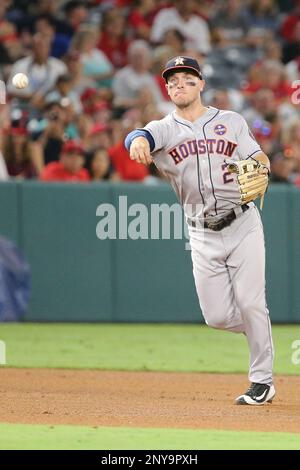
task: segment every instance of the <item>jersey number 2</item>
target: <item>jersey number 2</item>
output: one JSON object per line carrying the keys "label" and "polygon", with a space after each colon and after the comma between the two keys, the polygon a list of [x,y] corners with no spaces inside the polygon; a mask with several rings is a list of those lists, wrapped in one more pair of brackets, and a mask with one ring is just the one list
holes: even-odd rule
{"label": "jersey number 2", "polygon": [[224,184],[230,183],[234,181],[234,179],[233,179],[231,174],[227,171],[227,172],[223,170],[226,170],[227,166],[227,165],[225,162],[222,166],[223,174],[223,180]]}

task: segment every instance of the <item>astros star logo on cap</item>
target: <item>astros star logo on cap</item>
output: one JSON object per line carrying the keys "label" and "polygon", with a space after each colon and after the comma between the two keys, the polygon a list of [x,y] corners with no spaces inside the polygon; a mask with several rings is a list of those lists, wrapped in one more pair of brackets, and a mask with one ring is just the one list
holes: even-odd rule
{"label": "astros star logo on cap", "polygon": [[179,57],[175,59],[175,66],[182,65],[184,65],[184,58],[180,57]]}

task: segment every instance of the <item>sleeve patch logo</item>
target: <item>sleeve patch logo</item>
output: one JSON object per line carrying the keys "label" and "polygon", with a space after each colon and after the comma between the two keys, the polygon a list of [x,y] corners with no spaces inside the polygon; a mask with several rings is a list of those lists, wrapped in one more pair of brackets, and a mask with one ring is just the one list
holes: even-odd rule
{"label": "sleeve patch logo", "polygon": [[214,130],[215,134],[220,135],[224,135],[227,131],[226,127],[222,124],[217,124],[214,128]]}

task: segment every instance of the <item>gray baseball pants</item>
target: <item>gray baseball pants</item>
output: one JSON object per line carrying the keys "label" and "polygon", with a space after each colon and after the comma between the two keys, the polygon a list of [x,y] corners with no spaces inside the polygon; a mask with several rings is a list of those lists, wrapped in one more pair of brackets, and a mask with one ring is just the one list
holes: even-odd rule
{"label": "gray baseball pants", "polygon": [[[217,232],[201,227],[194,228],[189,226],[190,241],[195,283],[201,309],[207,325],[216,328],[246,334],[250,352],[250,362],[249,381],[257,383],[272,384],[273,355],[274,357],[271,327],[265,293],[265,249],[263,227],[258,209],[253,204],[249,210],[241,214],[228,226]],[[233,349],[232,354],[237,354]]]}

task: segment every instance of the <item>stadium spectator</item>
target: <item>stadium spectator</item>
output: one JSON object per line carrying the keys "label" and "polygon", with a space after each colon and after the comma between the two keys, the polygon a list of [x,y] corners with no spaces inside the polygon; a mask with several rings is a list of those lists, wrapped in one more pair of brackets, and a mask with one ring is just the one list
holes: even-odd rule
{"label": "stadium spectator", "polygon": [[87,162],[86,167],[89,173],[91,181],[95,181],[95,182],[99,181],[110,180],[116,180],[119,178],[115,172],[108,154],[107,149],[100,147],[87,157]]}
{"label": "stadium spectator", "polygon": [[243,45],[248,29],[248,25],[243,10],[243,6],[241,0],[225,0],[221,5],[221,7],[211,22],[213,30],[213,35],[221,37],[223,44],[230,45]]}
{"label": "stadium spectator", "polygon": [[70,37],[66,34],[58,33],[56,30],[56,24],[55,20],[52,16],[46,15],[40,15],[35,19],[34,28],[35,32],[40,33],[44,37],[49,38],[51,45],[50,55],[57,58],[61,58],[67,53],[70,43]]}
{"label": "stadium spectator", "polygon": [[206,53],[210,52],[210,34],[208,26],[205,20],[196,14],[194,12],[195,5],[193,0],[187,0],[183,1],[179,0],[173,0],[173,6],[169,8],[163,8],[157,15],[154,20],[151,32],[151,41],[155,43],[162,43],[166,31],[173,29],[180,31],[182,35],[186,38],[188,45],[187,47]]}
{"label": "stadium spectator", "polygon": [[278,13],[277,6],[274,0],[250,0],[248,4],[245,9],[245,18],[248,24],[249,29],[253,27],[277,32],[280,24]]}
{"label": "stadium spectator", "polygon": [[6,61],[9,62],[14,61],[20,57],[21,49],[21,45],[18,39],[18,32],[16,26],[7,18],[6,13],[8,9],[11,4],[11,0],[1,0],[0,5],[0,43],[3,49],[3,55],[7,54],[7,58]]}
{"label": "stadium spectator", "polygon": [[[236,110],[245,116],[253,133],[271,159],[273,182],[282,181],[299,185],[298,162],[292,155],[298,155],[298,141],[291,129],[300,118],[300,95],[296,87],[300,79],[299,26],[300,0],[282,0],[227,0],[215,2],[210,0],[173,0],[169,2],[164,0],[92,0],[88,1],[72,0],[1,0],[0,8],[0,78],[7,81],[9,94],[5,104],[1,94],[0,116],[2,124],[2,155],[11,129],[11,139],[25,143],[24,170],[17,169],[19,156],[10,168],[10,172],[20,177],[38,177],[46,164],[59,161],[62,147],[66,139],[80,141],[83,148],[92,154],[99,148],[109,149],[110,157],[122,179],[129,181],[153,181],[148,169],[132,162],[122,144],[124,133],[153,119],[158,119],[174,109],[167,94],[161,72],[170,57],[185,55],[195,57],[201,65],[203,75],[208,85],[204,91],[203,98],[206,104],[219,108]],[[12,86],[11,79],[17,71],[29,75],[29,86],[22,91]],[[20,111],[24,118],[18,125],[11,124],[12,117]],[[107,162],[104,151],[95,157],[95,165]]]}
{"label": "stadium spectator", "polygon": [[210,87],[219,88],[229,87],[234,88],[239,88],[245,80],[250,67],[263,57],[263,48],[265,37],[264,32],[258,28],[253,28],[249,29],[245,38],[241,41],[228,41],[225,30],[221,28],[216,28],[213,32],[213,42],[214,46],[208,55],[205,61],[206,68],[211,69],[208,75],[208,82]]}
{"label": "stadium spectator", "polygon": [[[293,183],[293,176],[294,164],[292,160],[288,158],[281,152],[279,152],[272,157],[271,166],[271,181],[275,183]],[[295,180],[295,185],[297,180]]]}
{"label": "stadium spectator", "polygon": [[134,126],[142,127],[143,123],[141,119],[141,109],[134,108],[126,112],[123,116],[120,140],[114,145],[109,148],[108,152],[113,165],[120,179],[126,181],[137,181],[142,182],[150,174],[149,169],[147,166],[139,164],[129,158],[129,153],[124,145],[124,139],[129,129],[136,127]]}
{"label": "stadium spectator", "polygon": [[28,134],[26,127],[11,127],[4,139],[3,152],[6,163],[7,171],[10,176],[19,179],[27,179],[36,178],[37,172],[34,164],[33,164]]}
{"label": "stadium spectator", "polygon": [[60,156],[61,150],[63,143],[66,138],[67,117],[66,110],[59,102],[53,102],[46,105],[44,112],[44,118],[40,120],[34,119],[30,120],[28,124],[28,129],[30,133],[32,158],[33,159],[39,175],[43,168],[47,164],[54,161],[58,161]]}
{"label": "stadium spectator", "polygon": [[221,88],[217,89],[212,89],[207,92],[203,96],[205,101],[211,105],[219,109],[225,109],[234,110],[241,113],[244,112],[245,106],[245,101],[243,96],[240,91],[233,88],[226,88],[222,89]]}
{"label": "stadium spectator", "polygon": [[114,70],[112,64],[103,52],[97,49],[98,33],[96,29],[92,26],[86,26],[81,28],[80,28],[73,38],[71,46],[73,50],[79,51],[80,56],[79,60],[83,63],[83,75],[92,79],[95,80],[98,87],[110,87]]}
{"label": "stadium spectator", "polygon": [[172,49],[168,46],[164,45],[160,45],[155,48],[153,55],[153,60],[152,71],[155,80],[166,103],[170,103],[168,94],[166,89],[165,82],[161,74],[161,72],[169,58],[172,57]]}
{"label": "stadium spectator", "polygon": [[46,103],[57,102],[61,102],[67,104],[69,101],[72,105],[76,114],[80,114],[82,110],[82,106],[80,98],[72,89],[73,81],[73,77],[69,74],[65,74],[57,77],[56,85],[54,89],[46,95],[45,100]]}
{"label": "stadium spectator", "polygon": [[91,152],[93,152],[99,148],[103,148],[108,149],[111,144],[109,129],[108,125],[106,123],[98,121],[91,126],[89,133],[86,140],[86,149]]}
{"label": "stadium spectator", "polygon": [[186,50],[185,45],[185,41],[186,39],[179,30],[174,29],[170,29],[165,32],[163,42],[165,46],[169,47],[171,54],[171,56],[177,56],[184,55]]}
{"label": "stadium spectator", "polygon": [[271,160],[271,176],[273,182],[281,182],[294,183],[298,185],[300,174],[300,127],[299,120],[296,120],[289,125],[282,133],[282,138],[278,145],[277,149],[270,154]]}
{"label": "stadium spectator", "polygon": [[299,25],[300,21],[300,0],[295,0],[295,6],[293,10],[290,14],[286,16],[281,26],[280,33],[281,31],[282,38],[288,42],[293,42],[294,40],[296,27]]}
{"label": "stadium spectator", "polygon": [[289,62],[285,65],[285,69],[288,79],[292,82],[293,82],[300,79],[300,54],[297,58]]}
{"label": "stadium spectator", "polygon": [[136,106],[144,106],[145,100],[149,100],[149,95],[151,95],[156,103],[161,103],[163,99],[158,86],[153,76],[150,71],[152,61],[150,48],[146,42],[142,40],[137,40],[132,42],[128,50],[128,65],[117,72],[114,78],[113,86],[114,100],[114,107],[119,109],[121,112]]}
{"label": "stadium spectator", "polygon": [[3,43],[0,42],[0,65],[1,69],[0,72],[0,76],[3,77],[5,73],[5,67],[6,69],[8,65],[13,62],[13,61]]}
{"label": "stadium spectator", "polygon": [[274,92],[271,90],[263,88],[253,95],[250,101],[251,106],[246,109],[243,114],[251,128],[253,123],[258,120],[268,120],[277,114],[277,110]]}
{"label": "stadium spectator", "polygon": [[7,19],[6,14],[8,9],[11,4],[11,0],[1,0],[0,5],[0,42],[1,46],[0,53],[0,63],[10,63],[18,58],[20,54],[21,50],[21,46],[18,40],[18,34],[16,26],[12,22]]}
{"label": "stadium spectator", "polygon": [[290,42],[285,45],[283,51],[283,63],[287,63],[300,57],[300,22],[298,22],[294,29],[294,33],[293,38]]}
{"label": "stadium spectator", "polygon": [[283,143],[285,144],[284,149],[284,153],[286,157],[294,161],[294,170],[300,177],[300,120],[296,120],[287,130],[286,133],[283,137]]}
{"label": "stadium spectator", "polygon": [[279,41],[274,39],[275,38],[271,37],[264,41],[264,47],[263,51],[264,55],[264,60],[271,60],[279,62],[283,61],[282,60],[283,52],[282,47]]}
{"label": "stadium spectator", "polygon": [[69,22],[68,16],[62,11],[62,5],[60,0],[27,0],[20,1],[23,3],[19,8],[17,7],[12,11],[12,15],[16,20],[17,27],[20,32],[28,31],[34,34],[36,22],[39,18],[49,18],[53,24],[56,33],[65,37],[67,37],[69,41],[73,34],[73,28]]}
{"label": "stadium spectator", "polygon": [[87,2],[78,0],[69,0],[64,6],[64,10],[65,16],[67,23],[67,25],[64,32],[69,34],[69,36],[73,36],[74,33],[80,28],[83,23],[87,22],[88,18],[88,13]]}
{"label": "stadium spectator", "polygon": [[83,65],[80,59],[80,52],[73,50],[69,50],[65,56],[64,61],[67,67],[69,75],[72,77],[72,91],[79,99],[88,88],[92,89],[97,87],[96,82],[93,78],[84,76],[83,73]]}
{"label": "stadium spectator", "polygon": [[110,61],[113,66],[117,69],[125,66],[127,62],[127,52],[129,41],[126,35],[126,22],[124,16],[117,8],[113,8],[106,11],[103,17],[102,25],[99,39],[97,45],[99,49]]}
{"label": "stadium spectator", "polygon": [[58,162],[52,162],[44,167],[40,175],[40,180],[52,182],[58,181],[71,182],[86,182],[90,180],[89,172],[83,167],[85,162],[85,155],[84,150],[80,143],[73,141],[68,141],[63,145],[60,158]]}
{"label": "stadium spectator", "polygon": [[93,115],[97,107],[97,104],[102,101],[99,94],[97,89],[93,87],[88,87],[81,96],[81,100],[83,107],[84,113],[91,116]]}
{"label": "stadium spectator", "polygon": [[138,163],[129,159],[129,153],[126,149],[122,140],[114,146],[109,149],[109,155],[113,164],[113,165],[121,179],[125,181],[143,181],[149,174],[149,170],[146,166],[138,164]]}
{"label": "stadium spectator", "polygon": [[[33,38],[33,50],[31,55],[17,61],[12,68],[10,77],[8,83],[8,91],[11,96],[15,98],[15,106],[20,108],[24,107],[28,107],[30,111],[34,113],[35,109],[39,109],[43,105],[45,96],[54,86],[59,76],[65,74],[67,71],[66,65],[58,59],[49,56],[50,50],[50,42],[48,38],[45,38],[38,33]],[[26,74],[29,79],[29,86],[22,90],[18,90],[12,85],[11,80],[14,75],[21,72]]]}
{"label": "stadium spectator", "polygon": [[61,6],[61,2],[56,0],[40,0],[38,1],[31,1],[27,2],[27,3],[31,4],[31,11],[38,15],[49,15],[53,16],[58,15],[59,11],[59,7]]}
{"label": "stadium spectator", "polygon": [[[244,87],[243,92],[247,95],[252,94],[263,88],[269,89],[273,91],[278,104],[286,100],[291,98],[292,92],[291,84],[287,80],[284,67],[279,61],[267,60],[258,65],[256,64],[253,68],[257,73],[255,76],[255,81],[251,82],[251,78],[248,84]],[[251,76],[249,74],[249,79]]]}
{"label": "stadium spectator", "polygon": [[129,12],[128,23],[131,28],[131,32],[135,39],[139,39],[150,40],[151,28],[155,15],[158,11],[157,1],[153,0],[135,0],[133,7],[130,13]]}

